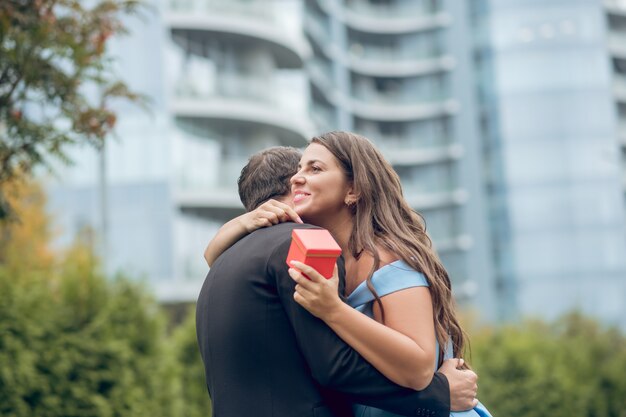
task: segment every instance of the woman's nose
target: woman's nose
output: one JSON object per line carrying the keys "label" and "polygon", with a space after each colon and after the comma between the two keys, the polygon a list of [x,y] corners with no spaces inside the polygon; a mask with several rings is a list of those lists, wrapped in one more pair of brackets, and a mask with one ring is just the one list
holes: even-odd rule
{"label": "woman's nose", "polygon": [[302,183],[303,181],[303,177],[301,173],[299,172],[296,173],[296,174],[291,177],[290,182],[292,184]]}

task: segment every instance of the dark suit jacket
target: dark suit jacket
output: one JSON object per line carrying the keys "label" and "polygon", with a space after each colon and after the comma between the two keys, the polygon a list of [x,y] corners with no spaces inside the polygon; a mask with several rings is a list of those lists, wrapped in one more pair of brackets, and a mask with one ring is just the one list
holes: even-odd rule
{"label": "dark suit jacket", "polygon": [[[199,296],[196,313],[198,343],[205,367],[207,386],[212,399],[214,417],[258,417],[335,416],[352,415],[345,401],[370,405],[404,415],[449,417],[450,409],[449,388],[446,378],[437,373],[429,387],[419,392],[400,387],[387,379],[344,342],[323,322],[310,314],[293,300],[295,284],[288,274],[286,262],[292,228],[313,228],[313,226],[284,223],[272,227],[260,229],[239,241],[217,259],[206,278]],[[343,264],[341,260],[341,278],[343,284]]]}

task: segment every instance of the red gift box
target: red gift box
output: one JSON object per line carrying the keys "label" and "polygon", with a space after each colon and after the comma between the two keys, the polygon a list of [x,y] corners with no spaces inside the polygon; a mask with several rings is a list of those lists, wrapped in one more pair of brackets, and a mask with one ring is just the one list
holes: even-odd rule
{"label": "red gift box", "polygon": [[323,276],[328,279],[332,277],[333,272],[337,257],[341,254],[341,249],[330,233],[324,229],[294,229],[292,232],[292,240],[286,262],[290,267],[294,267],[289,263],[293,260],[299,261],[314,268]]}

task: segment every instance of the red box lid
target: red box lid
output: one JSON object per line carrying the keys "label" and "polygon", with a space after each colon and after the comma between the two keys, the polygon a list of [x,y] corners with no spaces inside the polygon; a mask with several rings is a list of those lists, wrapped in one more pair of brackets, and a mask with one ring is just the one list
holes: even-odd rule
{"label": "red box lid", "polygon": [[316,255],[322,255],[339,256],[341,253],[341,249],[330,233],[325,229],[292,229],[292,238],[307,254]]}

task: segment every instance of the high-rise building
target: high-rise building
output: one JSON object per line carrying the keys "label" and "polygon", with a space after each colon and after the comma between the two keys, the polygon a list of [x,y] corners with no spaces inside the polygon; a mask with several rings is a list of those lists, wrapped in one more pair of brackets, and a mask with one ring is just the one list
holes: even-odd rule
{"label": "high-rise building", "polygon": [[118,71],[133,87],[153,97],[151,116],[131,107],[120,108],[119,141],[110,141],[103,156],[89,150],[76,150],[77,167],[60,171],[63,182],[51,188],[52,207],[68,237],[85,225],[93,225],[105,241],[99,245],[109,272],[119,269],[147,277],[163,301],[194,300],[206,270],[201,251],[220,225],[243,211],[236,194],[236,178],[249,155],[265,147],[280,144],[302,147],[313,133],[331,130],[353,130],[373,140],[400,174],[406,199],[424,216],[430,236],[452,279],[457,299],[489,320],[508,320],[532,314],[551,318],[576,307],[614,324],[626,314],[626,130],[626,0],[470,0],[168,0],[158,4],[159,13],[141,21],[130,21],[132,36],[117,42],[114,51],[120,58]]}
{"label": "high-rise building", "polygon": [[52,186],[52,209],[58,216],[68,237],[85,224],[94,227],[102,238],[99,247],[109,272],[120,270],[147,278],[162,301],[194,301],[207,270],[202,254],[204,247],[221,224],[244,211],[237,194],[237,178],[248,157],[258,150],[275,145],[304,146],[312,131],[307,112],[308,101],[307,84],[302,68],[308,49],[300,30],[298,1],[285,0],[277,2],[234,0],[169,0],[164,2],[153,2],[158,13],[148,12],[143,20],[128,20],[132,36],[118,40],[111,53],[118,58],[118,72],[132,87],[152,97],[151,115],[143,114],[140,109],[120,108],[119,141],[112,140],[104,153],[106,157],[100,172],[97,153],[92,150],[81,150],[76,153],[77,167],[61,170],[62,183]]}
{"label": "high-rise building", "polygon": [[433,0],[305,0],[304,29],[313,52],[306,66],[311,86],[311,114],[319,130],[341,129],[358,132],[373,140],[391,162],[401,178],[405,195],[412,206],[424,216],[429,234],[453,281],[457,299],[468,305],[479,305],[481,312],[489,318],[493,317],[494,302],[484,190],[480,173],[482,167],[479,132],[474,111],[476,96],[473,79],[472,39],[469,35],[466,2]]}
{"label": "high-rise building", "polygon": [[610,58],[610,67],[613,73],[613,94],[617,119],[617,135],[618,141],[621,147],[621,164],[622,168],[624,189],[626,190],[626,0],[607,0],[604,2],[606,13],[606,18],[608,33],[608,50]]}
{"label": "high-rise building", "polygon": [[[168,78],[172,89],[170,109],[179,137],[175,138],[175,157],[177,162],[173,198],[179,214],[176,228],[177,256],[183,269],[175,271],[175,276],[187,278],[196,283],[206,274],[206,266],[201,257],[202,248],[222,223],[243,212],[237,192],[237,177],[250,155],[264,148],[275,145],[303,147],[312,132],[307,112],[306,79],[302,70],[304,57],[308,50],[298,23],[298,3],[293,1],[269,2],[258,0],[171,0],[165,13],[173,44],[172,53],[176,57],[174,71]],[[194,283],[191,295],[196,296]]]}
{"label": "high-rise building", "polygon": [[563,1],[516,0],[506,1],[477,0],[473,2],[472,18],[478,43],[475,56],[480,94],[479,120],[482,128],[489,200],[495,280],[500,315],[509,318],[531,315],[553,318],[569,310],[578,309],[617,325],[626,313],[626,241],[623,155],[618,138],[623,137],[624,101],[624,29],[626,25],[624,2],[591,0]]}

